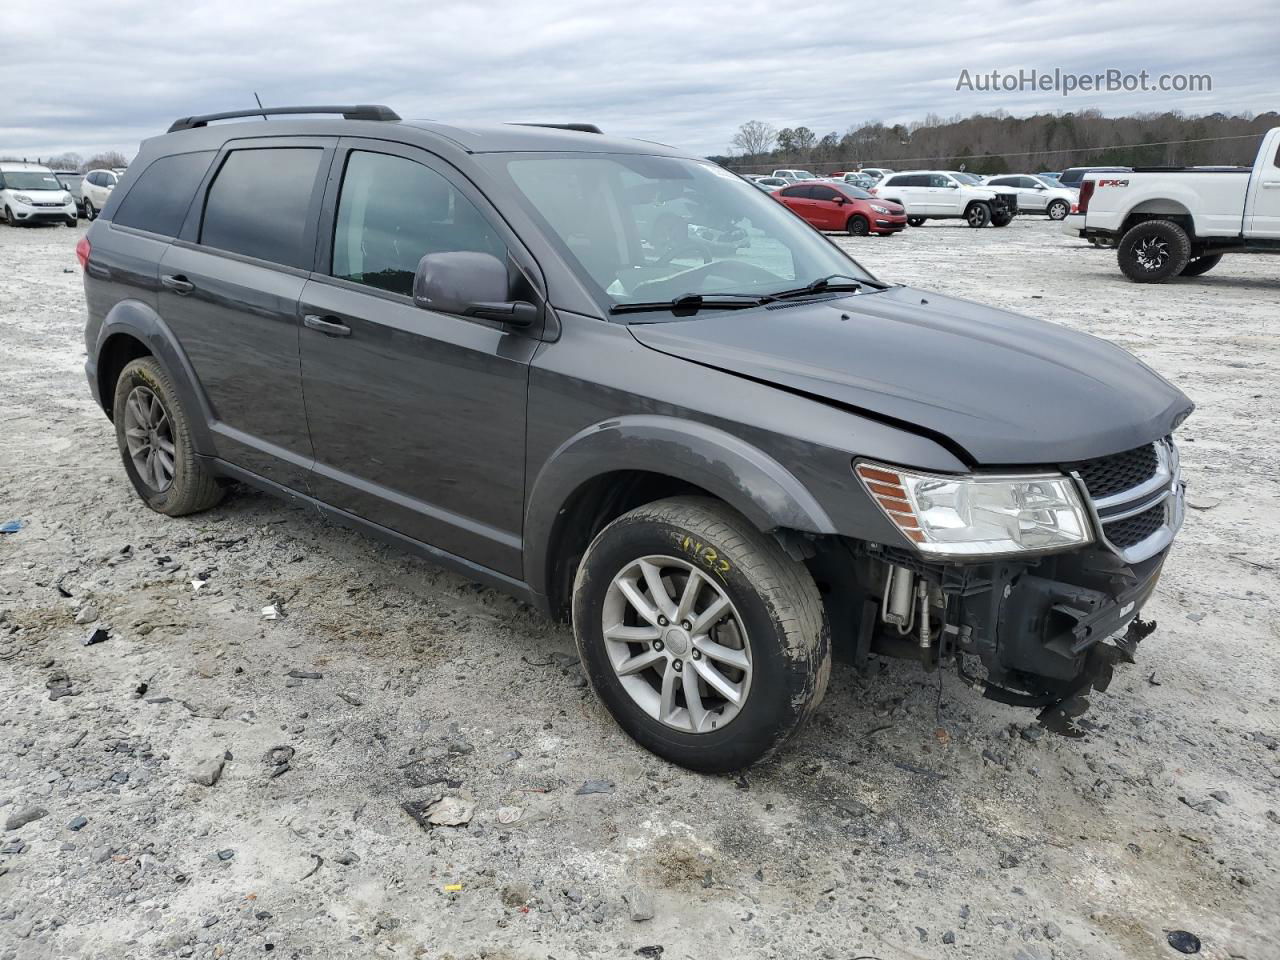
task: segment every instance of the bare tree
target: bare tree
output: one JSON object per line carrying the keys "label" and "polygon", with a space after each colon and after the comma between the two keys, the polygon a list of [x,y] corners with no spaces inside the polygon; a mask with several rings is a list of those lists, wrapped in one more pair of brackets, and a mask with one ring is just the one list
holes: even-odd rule
{"label": "bare tree", "polygon": [[108,169],[128,166],[128,159],[118,151],[107,151],[93,156],[80,165],[80,172],[84,173],[96,169]]}
{"label": "bare tree", "polygon": [[777,133],[771,125],[762,121],[754,120],[742,124],[731,141],[731,145],[736,148],[747,158],[763,155],[772,149],[777,137]]}
{"label": "bare tree", "polygon": [[52,169],[62,171],[78,171],[84,161],[78,153],[72,152],[68,152],[49,158],[47,165]]}

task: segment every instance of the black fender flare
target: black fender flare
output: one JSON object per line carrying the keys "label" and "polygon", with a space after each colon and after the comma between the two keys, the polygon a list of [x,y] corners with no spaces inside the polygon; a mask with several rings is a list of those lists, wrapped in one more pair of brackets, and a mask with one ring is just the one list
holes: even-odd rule
{"label": "black fender flare", "polygon": [[777,460],[733,434],[701,422],[656,415],[631,415],[596,423],[572,435],[550,455],[532,483],[525,513],[525,580],[537,594],[549,595],[554,533],[563,507],[583,485],[603,475],[621,471],[641,471],[665,475],[700,487],[742,513],[761,530],[789,529],[817,534],[835,534],[835,526],[825,510],[794,475]]}
{"label": "black fender flare", "polygon": [[110,416],[112,397],[106,394],[100,360],[107,344],[114,336],[123,335],[139,341],[161,365],[179,393],[179,399],[187,413],[192,435],[192,441],[197,453],[210,456],[217,455],[210,427],[215,418],[207,396],[199,385],[199,380],[189,359],[172,331],[154,309],[135,298],[118,301],[110,310],[99,328],[92,354],[94,375],[97,379],[99,401]]}

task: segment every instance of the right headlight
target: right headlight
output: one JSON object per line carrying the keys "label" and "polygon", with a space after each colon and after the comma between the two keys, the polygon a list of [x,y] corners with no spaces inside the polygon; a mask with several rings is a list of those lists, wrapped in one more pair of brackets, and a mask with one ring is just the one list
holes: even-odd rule
{"label": "right headlight", "polygon": [[978,475],[954,476],[927,474],[861,461],[855,466],[858,477],[883,511],[923,553],[941,556],[971,557],[1054,551],[1090,543],[1093,537],[1088,514],[1072,479],[1059,474],[986,476]]}

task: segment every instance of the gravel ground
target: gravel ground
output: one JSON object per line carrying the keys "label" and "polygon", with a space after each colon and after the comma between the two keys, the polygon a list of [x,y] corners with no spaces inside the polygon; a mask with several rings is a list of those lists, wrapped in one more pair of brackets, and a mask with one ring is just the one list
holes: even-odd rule
{"label": "gravel ground", "polygon": [[[126,483],[109,423],[92,404],[82,375],[83,298],[72,249],[80,231],[0,229],[0,518],[26,524],[0,544],[0,959],[181,957],[456,958],[973,958],[1004,960],[1176,958],[1168,932],[1190,931],[1208,958],[1280,958],[1280,726],[1278,493],[1277,259],[1235,256],[1198,281],[1139,287],[1122,280],[1112,255],[1068,239],[1046,220],[1021,219],[1005,230],[932,223],[892,239],[838,240],[882,276],[1034,314],[1117,341],[1179,384],[1200,407],[1179,435],[1194,506],[1149,613],[1160,627],[1090,713],[1098,729],[1078,742],[1041,734],[1030,714],[979,700],[954,679],[887,662],[865,677],[840,664],[817,718],[784,755],[739,777],[700,777],[666,765],[631,744],[592,697],[576,664],[570,631],[497,594],[246,489],[207,514],[175,521],[147,512]],[[110,631],[104,643],[83,644],[96,628]]]}

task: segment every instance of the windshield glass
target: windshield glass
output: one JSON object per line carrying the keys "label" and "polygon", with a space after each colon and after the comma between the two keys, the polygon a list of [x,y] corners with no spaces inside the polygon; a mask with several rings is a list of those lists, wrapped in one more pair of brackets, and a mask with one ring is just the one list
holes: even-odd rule
{"label": "windshield glass", "polygon": [[5,184],[9,189],[22,190],[51,190],[60,192],[64,189],[52,173],[33,171],[14,171],[2,173]]}
{"label": "windshield glass", "polygon": [[982,183],[982,178],[972,174],[961,172],[956,172],[951,174],[953,178],[964,184],[971,185],[978,185]]}
{"label": "windshield glass", "polygon": [[844,183],[841,189],[844,194],[858,199],[874,199],[873,195],[867,191],[850,183]]}
{"label": "windshield glass", "polygon": [[708,162],[658,156],[579,154],[550,157],[525,157],[494,154],[483,161],[505,171],[569,263],[610,305],[667,301],[689,294],[765,295],[791,289],[834,274],[872,280],[869,274],[782,205],[733,174]]}

